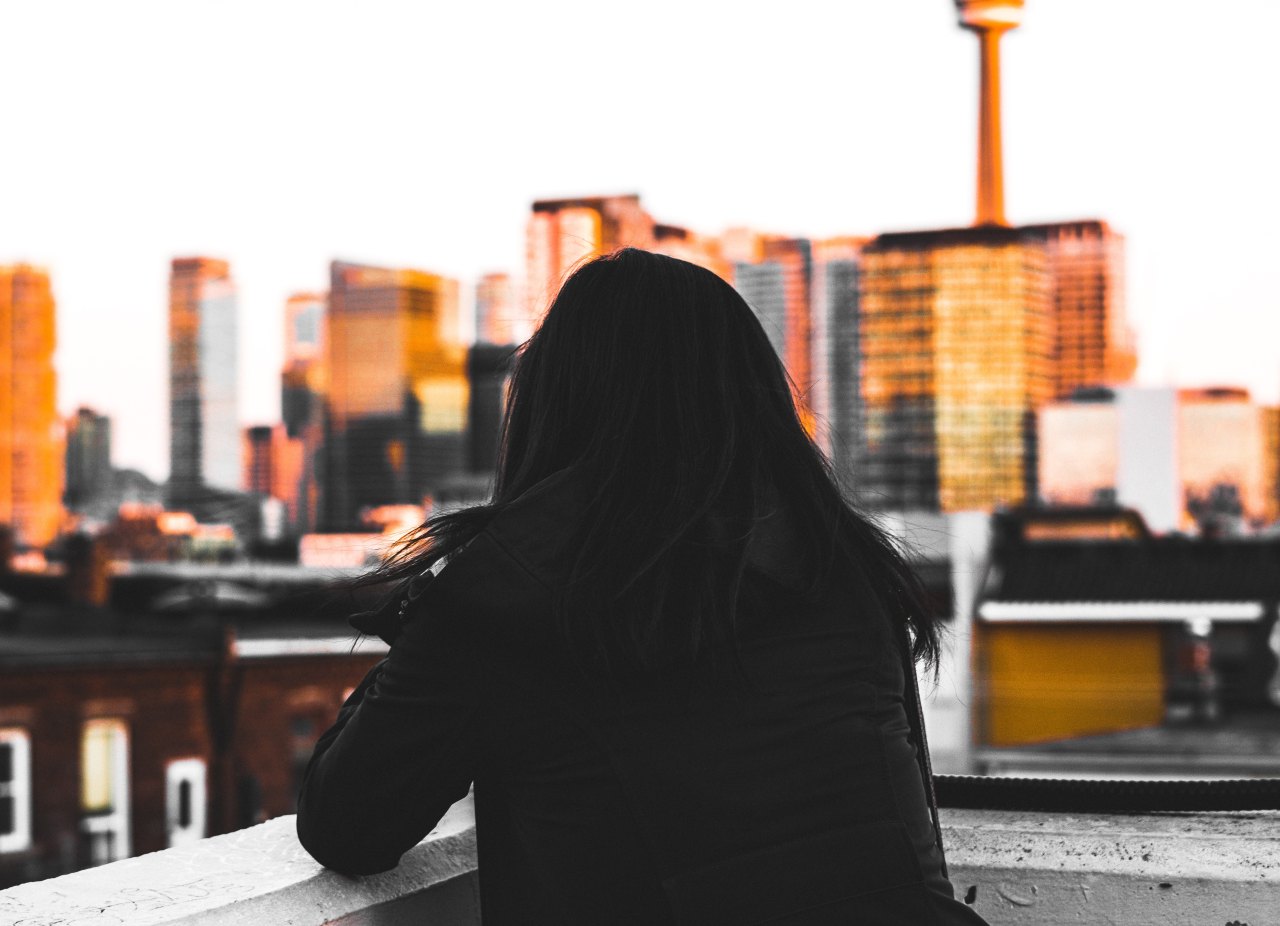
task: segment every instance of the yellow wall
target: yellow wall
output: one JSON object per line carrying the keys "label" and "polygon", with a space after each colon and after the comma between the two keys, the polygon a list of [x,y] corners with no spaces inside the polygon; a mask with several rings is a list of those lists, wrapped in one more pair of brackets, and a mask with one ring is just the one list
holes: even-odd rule
{"label": "yellow wall", "polygon": [[980,626],[978,681],[983,694],[981,728],[985,745],[1013,746],[1144,727],[1161,723],[1164,713],[1164,681],[1160,625],[1028,624],[985,624]]}

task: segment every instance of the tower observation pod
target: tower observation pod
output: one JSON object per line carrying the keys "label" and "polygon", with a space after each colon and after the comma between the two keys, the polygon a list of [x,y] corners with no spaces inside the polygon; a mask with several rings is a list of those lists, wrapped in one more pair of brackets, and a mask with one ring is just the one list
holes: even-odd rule
{"label": "tower observation pod", "polygon": [[1004,33],[1020,25],[1025,0],[955,0],[961,26],[977,33],[980,42],[981,68],[976,219],[976,225],[1006,225],[1004,206],[1001,125],[999,41]]}

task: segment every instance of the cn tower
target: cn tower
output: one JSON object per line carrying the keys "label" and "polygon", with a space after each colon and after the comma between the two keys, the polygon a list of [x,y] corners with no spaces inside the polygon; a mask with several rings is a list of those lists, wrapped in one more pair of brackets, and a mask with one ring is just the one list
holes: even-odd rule
{"label": "cn tower", "polygon": [[976,225],[1007,225],[1004,209],[1001,120],[999,43],[1003,34],[1021,24],[1024,0],[955,0],[961,26],[977,33],[980,42],[981,72],[977,188]]}

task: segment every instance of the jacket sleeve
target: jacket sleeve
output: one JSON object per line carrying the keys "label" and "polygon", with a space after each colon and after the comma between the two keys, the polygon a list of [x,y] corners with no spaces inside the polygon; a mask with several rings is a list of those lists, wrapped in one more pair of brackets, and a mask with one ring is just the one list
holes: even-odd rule
{"label": "jacket sleeve", "polygon": [[479,742],[478,655],[461,615],[433,608],[428,594],[413,609],[386,657],[374,667],[340,710],[336,724],[319,739],[305,774],[298,799],[297,832],[303,847],[322,865],[348,875],[366,875],[395,868],[402,854],[428,834],[452,804],[467,794],[474,774]]}

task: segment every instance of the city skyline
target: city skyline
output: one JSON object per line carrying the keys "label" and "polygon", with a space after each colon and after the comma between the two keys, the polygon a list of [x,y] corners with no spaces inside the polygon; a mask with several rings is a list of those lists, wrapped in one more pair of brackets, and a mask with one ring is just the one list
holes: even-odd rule
{"label": "city skyline", "polygon": [[[150,28],[126,33],[112,12],[86,6],[68,31],[56,5],[15,10],[15,28],[30,39],[0,66],[5,103],[37,142],[15,147],[0,164],[9,221],[0,230],[0,262],[47,265],[59,311],[59,412],[87,404],[113,418],[117,463],[163,476],[167,444],[164,271],[175,255],[204,254],[229,260],[241,292],[241,424],[277,421],[284,301],[294,291],[323,289],[330,259],[419,268],[474,284],[483,272],[522,273],[524,224],[531,201],[548,197],[639,192],[651,213],[709,234],[742,224],[766,232],[816,238],[967,224],[972,214],[978,57],[972,38],[957,28],[951,0],[918,5],[851,4],[840,12],[800,3],[786,23],[756,21],[733,6],[710,4],[671,20],[660,5],[621,38],[594,49],[587,38],[620,25],[597,22],[585,4],[509,10],[503,26],[486,28],[465,9],[428,14],[390,3],[371,3],[354,23],[327,9],[287,5],[264,11],[229,3],[199,20],[203,39],[166,46],[154,33],[182,29],[194,12],[133,3]],[[1276,194],[1276,149],[1254,111],[1279,69],[1262,44],[1280,23],[1274,4],[1238,3],[1231,52],[1191,68],[1184,55],[1200,36],[1190,5],[1160,4],[1161,18],[1102,3],[1029,0],[1024,26],[1003,40],[1006,212],[1014,224],[1097,216],[1127,236],[1130,317],[1139,335],[1139,383],[1245,386],[1266,402],[1280,395],[1280,314],[1275,311],[1277,233],[1266,225]],[[674,55],[700,65],[677,79],[652,65]],[[443,31],[466,37],[455,50],[420,39]],[[577,55],[557,55],[534,37],[553,37]],[[462,59],[479,54],[494,66],[464,68]]]}

